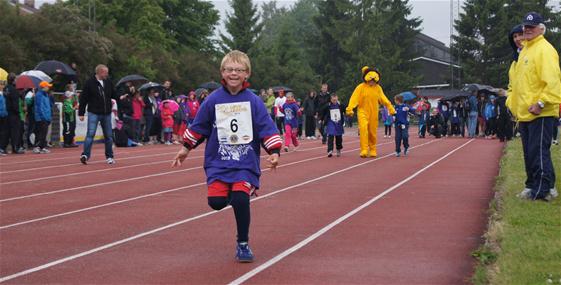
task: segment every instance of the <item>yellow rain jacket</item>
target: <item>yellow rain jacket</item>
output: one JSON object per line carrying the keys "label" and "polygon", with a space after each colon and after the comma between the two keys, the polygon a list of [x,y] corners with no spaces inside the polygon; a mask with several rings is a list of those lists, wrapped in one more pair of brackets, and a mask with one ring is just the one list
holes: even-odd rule
{"label": "yellow rain jacket", "polygon": [[[509,91],[506,104],[518,121],[524,122],[528,122],[540,117],[559,117],[559,106],[561,102],[561,74],[558,54],[551,44],[541,35],[532,40],[524,42],[518,61],[512,64],[509,73]],[[531,114],[528,110],[529,106],[537,103],[539,101],[543,102],[545,106],[539,115]]]}
{"label": "yellow rain jacket", "polygon": [[379,104],[386,106],[391,114],[395,114],[395,109],[385,95],[380,85],[376,84],[373,87],[366,83],[360,83],[355,89],[350,99],[346,112],[347,115],[351,116],[355,113],[352,111],[357,107],[357,113],[360,136],[360,156],[363,157],[369,156],[373,157],[377,156],[376,146],[377,140],[377,132],[378,122]]}

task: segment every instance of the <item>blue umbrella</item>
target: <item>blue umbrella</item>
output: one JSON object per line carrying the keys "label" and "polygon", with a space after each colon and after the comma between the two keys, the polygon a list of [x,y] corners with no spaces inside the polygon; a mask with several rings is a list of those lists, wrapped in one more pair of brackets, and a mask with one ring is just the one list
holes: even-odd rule
{"label": "blue umbrella", "polygon": [[415,99],[417,96],[413,93],[409,91],[405,92],[398,94],[402,96],[404,101],[409,101]]}

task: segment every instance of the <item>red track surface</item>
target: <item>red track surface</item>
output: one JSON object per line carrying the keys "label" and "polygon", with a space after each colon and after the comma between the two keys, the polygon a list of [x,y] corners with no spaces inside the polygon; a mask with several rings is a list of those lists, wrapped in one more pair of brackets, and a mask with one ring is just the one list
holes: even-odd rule
{"label": "red track surface", "polygon": [[104,165],[102,145],[94,146],[94,158],[87,167],[77,162],[81,149],[56,149],[49,155],[8,156],[0,159],[0,280],[7,283],[124,284],[182,283],[190,284],[242,282],[260,284],[342,284],[456,284],[464,282],[472,272],[471,251],[477,247],[486,221],[486,212],[498,166],[502,145],[496,141],[449,138],[437,140],[410,138],[412,147],[408,157],[393,157],[394,142],[379,135],[378,158],[362,159],[358,157],[358,139],[353,132],[345,137],[343,157],[326,158],[326,148],[317,141],[304,141],[299,151],[282,154],[280,169],[263,172],[261,196],[252,202],[251,246],[257,258],[253,264],[239,264],[234,261],[235,223],[231,209],[215,212],[206,206],[206,188],[201,155],[204,148],[197,149],[180,169],[170,169],[169,164],[178,147],[158,146],[116,150],[117,165]]}

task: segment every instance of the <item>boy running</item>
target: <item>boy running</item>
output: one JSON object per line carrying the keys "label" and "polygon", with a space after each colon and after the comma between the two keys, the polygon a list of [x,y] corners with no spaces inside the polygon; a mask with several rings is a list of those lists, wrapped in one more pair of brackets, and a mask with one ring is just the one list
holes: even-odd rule
{"label": "boy running", "polygon": [[259,187],[260,169],[260,146],[264,147],[269,155],[268,160],[271,168],[275,168],[278,163],[282,142],[277,129],[260,98],[246,88],[249,86],[247,80],[251,74],[251,62],[245,53],[235,50],[229,53],[222,59],[221,66],[222,86],[207,97],[201,106],[192,124],[188,127],[183,136],[184,144],[175,157],[171,167],[180,166],[191,150],[207,139],[205,154],[204,166],[207,177],[208,191],[208,203],[211,208],[219,210],[229,205],[233,208],[237,225],[237,240],[236,259],[240,262],[253,262],[254,256],[248,244],[248,237],[250,221],[250,195]]}

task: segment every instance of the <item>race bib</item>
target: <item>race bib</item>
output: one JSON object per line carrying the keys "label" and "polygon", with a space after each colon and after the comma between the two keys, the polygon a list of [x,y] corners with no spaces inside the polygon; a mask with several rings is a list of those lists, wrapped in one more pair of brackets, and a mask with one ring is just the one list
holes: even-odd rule
{"label": "race bib", "polygon": [[252,120],[251,107],[250,102],[237,102],[235,103],[215,104],[216,123],[219,144],[228,144],[232,145],[247,144],[253,140]]}
{"label": "race bib", "polygon": [[330,117],[331,121],[335,122],[336,123],[340,121],[341,119],[341,113],[339,109],[330,109]]}

